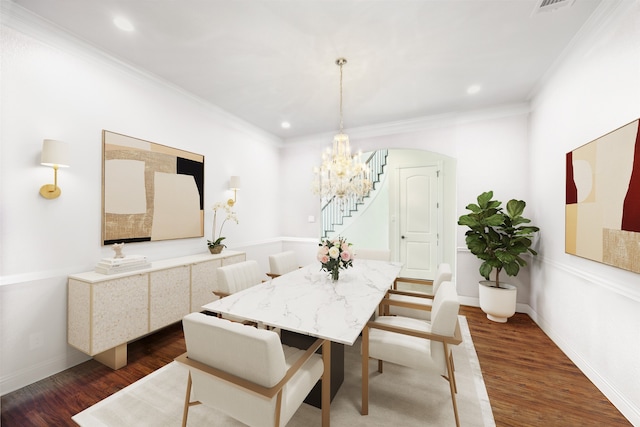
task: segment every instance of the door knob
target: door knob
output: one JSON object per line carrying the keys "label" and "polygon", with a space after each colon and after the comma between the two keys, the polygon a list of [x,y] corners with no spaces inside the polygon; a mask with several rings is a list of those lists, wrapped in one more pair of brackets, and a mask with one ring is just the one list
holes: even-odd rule
{"label": "door knob", "polygon": [[405,239],[405,236],[403,235],[402,234],[401,239]]}

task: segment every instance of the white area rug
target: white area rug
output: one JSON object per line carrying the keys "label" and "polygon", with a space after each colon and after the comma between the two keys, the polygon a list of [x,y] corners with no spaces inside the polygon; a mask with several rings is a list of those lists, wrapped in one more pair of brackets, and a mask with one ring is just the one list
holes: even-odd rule
{"label": "white area rug", "polygon": [[[442,378],[422,377],[417,371],[387,363],[383,374],[377,373],[377,361],[370,361],[370,397],[369,416],[360,416],[361,392],[361,368],[360,345],[358,340],[354,346],[345,348],[345,377],[342,385],[331,404],[331,424],[336,427],[371,426],[451,426],[455,424],[448,382]],[[82,427],[163,426],[180,426],[181,422],[188,371],[176,362],[172,362],[129,386],[74,416],[73,420]],[[476,354],[465,317],[460,316],[460,324],[464,342],[453,349],[458,388],[457,403],[462,426],[495,426],[489,401]],[[191,408],[189,412],[188,426],[240,426],[244,425],[202,404]],[[321,410],[304,403],[289,423],[289,427],[321,426]]]}

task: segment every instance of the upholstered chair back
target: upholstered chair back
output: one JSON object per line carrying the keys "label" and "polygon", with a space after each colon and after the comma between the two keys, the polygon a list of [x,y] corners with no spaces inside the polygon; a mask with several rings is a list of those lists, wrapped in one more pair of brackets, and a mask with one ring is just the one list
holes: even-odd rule
{"label": "upholstered chair back", "polygon": [[297,258],[294,251],[287,251],[275,254],[269,256],[270,273],[277,276],[285,274],[295,270],[298,268]]}
{"label": "upholstered chair back", "polygon": [[263,276],[256,260],[249,260],[243,262],[237,263],[222,267],[217,268],[217,276],[218,290],[228,294],[232,294],[261,283]]}
{"label": "upholstered chair back", "polygon": [[452,272],[450,264],[446,263],[442,263],[438,265],[435,278],[433,279],[432,292],[435,295],[439,287],[443,282],[452,280]]}
{"label": "upholstered chair back", "polygon": [[[188,358],[213,368],[267,388],[277,385],[285,376],[289,365],[294,363],[291,359],[292,355],[301,355],[304,351],[282,345],[279,337],[275,332],[244,325],[201,313],[191,313],[183,318],[183,326]],[[273,426],[274,415],[276,408],[276,397],[269,399],[198,369],[190,369],[192,384],[191,401],[196,400],[206,405],[217,409],[250,426]],[[324,369],[321,356],[313,355],[283,389],[280,426],[286,425],[313,386],[322,375]]]}
{"label": "upholstered chair back", "polygon": [[[432,316],[432,312],[402,307],[393,307],[389,307],[389,314],[415,318],[429,321]],[[436,276],[432,282],[432,295],[436,294],[441,284],[446,281],[451,281],[452,273],[450,265],[446,263],[441,263],[438,267],[436,274]],[[431,305],[434,302],[430,299],[420,298],[409,296],[393,295],[391,298],[393,299],[421,304]]]}
{"label": "upholstered chair back", "polygon": [[[460,304],[455,284],[449,281],[445,281],[440,286],[434,298],[431,313],[431,332],[441,335],[448,336],[453,336],[456,327]],[[446,361],[444,356],[443,345],[441,342],[430,340],[431,352],[431,358],[446,372]]]}

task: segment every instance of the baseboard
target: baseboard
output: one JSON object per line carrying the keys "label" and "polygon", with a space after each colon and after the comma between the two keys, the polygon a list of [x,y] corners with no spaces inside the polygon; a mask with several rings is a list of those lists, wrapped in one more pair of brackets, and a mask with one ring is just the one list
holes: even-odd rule
{"label": "baseboard", "polygon": [[632,402],[621,393],[582,357],[579,352],[575,351],[562,336],[555,332],[547,321],[530,307],[528,307],[528,314],[532,319],[584,374],[611,402],[630,422],[633,426],[640,426],[640,407],[637,402]]}
{"label": "baseboard", "polygon": [[72,351],[74,353],[52,359],[50,359],[43,363],[31,366],[29,368],[20,370],[9,374],[0,378],[0,397],[26,386],[24,384],[31,384],[84,362],[92,358],[78,351]]}
{"label": "baseboard", "polygon": [[[461,305],[469,306],[474,307],[480,307],[479,299],[476,297],[458,296]],[[528,304],[516,303],[516,313],[525,313],[530,315],[531,309]]]}

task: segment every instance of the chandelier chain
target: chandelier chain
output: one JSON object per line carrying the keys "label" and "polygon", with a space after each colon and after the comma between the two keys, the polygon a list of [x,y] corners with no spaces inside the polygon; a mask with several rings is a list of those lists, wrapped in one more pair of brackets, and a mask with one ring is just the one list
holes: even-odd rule
{"label": "chandelier chain", "polygon": [[343,131],[343,66],[346,61],[347,60],[340,59],[337,61],[340,68],[340,122],[340,132],[342,135]]}

